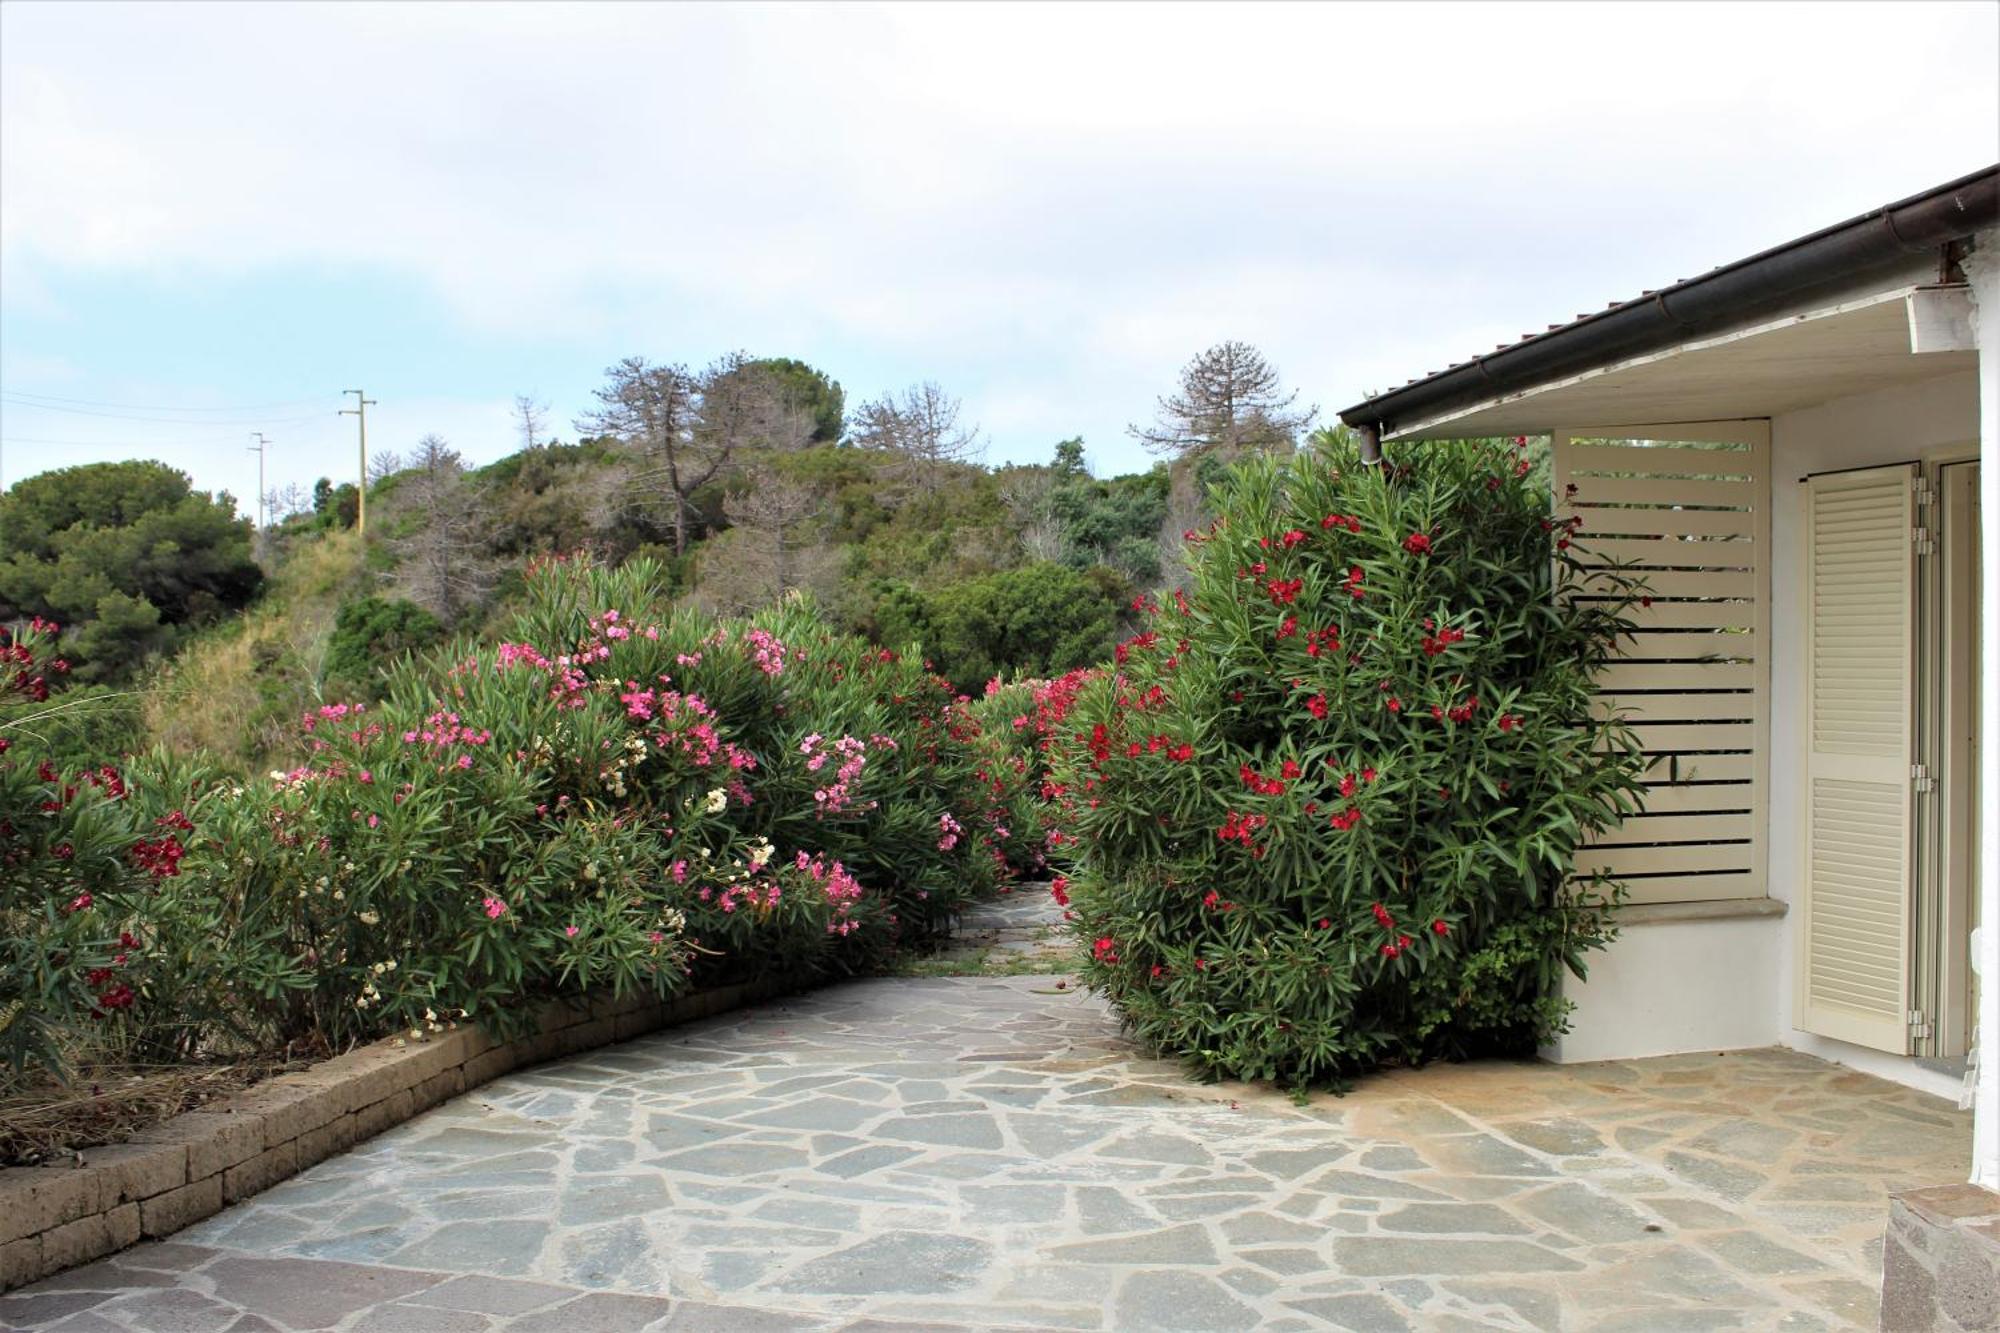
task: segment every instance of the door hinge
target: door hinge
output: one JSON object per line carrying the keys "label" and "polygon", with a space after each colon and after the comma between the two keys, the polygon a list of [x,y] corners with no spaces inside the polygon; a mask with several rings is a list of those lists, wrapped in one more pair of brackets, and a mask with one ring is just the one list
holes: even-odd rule
{"label": "door hinge", "polygon": [[1913,1037],[1919,1039],[1928,1039],[1931,1035],[1931,1024],[1923,1011],[1916,1009],[1908,1010],[1907,1023]]}
{"label": "door hinge", "polygon": [[1936,780],[1929,772],[1926,766],[1922,764],[1912,764],[1911,769],[1911,778],[1914,791],[1920,794],[1926,794],[1934,792],[1936,788]]}
{"label": "door hinge", "polygon": [[1929,527],[1917,527],[1912,530],[1912,539],[1915,549],[1915,553],[1919,556],[1928,556],[1934,553],[1934,543]]}
{"label": "door hinge", "polygon": [[1915,505],[1920,506],[1927,506],[1933,504],[1936,498],[1936,491],[1929,479],[1922,476],[1912,477],[1912,489]]}

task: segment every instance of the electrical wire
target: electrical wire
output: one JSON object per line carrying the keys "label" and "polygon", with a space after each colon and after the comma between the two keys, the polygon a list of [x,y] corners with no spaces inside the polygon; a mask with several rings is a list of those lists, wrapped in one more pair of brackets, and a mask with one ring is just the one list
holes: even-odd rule
{"label": "electrical wire", "polygon": [[71,404],[76,406],[134,411],[210,412],[257,412],[306,406],[337,401],[337,395],[326,395],[310,398],[272,403],[216,407],[200,407],[176,405],[139,405],[62,397],[21,390],[0,389],[0,396],[40,400],[48,403]]}
{"label": "electrical wire", "polygon": [[327,411],[284,418],[273,418],[252,416],[237,420],[207,420],[145,416],[23,401],[7,393],[0,393],[0,405],[10,405],[21,409],[46,411],[123,421],[211,428],[223,425],[242,425],[248,427],[283,425],[316,420],[334,413],[329,398]]}

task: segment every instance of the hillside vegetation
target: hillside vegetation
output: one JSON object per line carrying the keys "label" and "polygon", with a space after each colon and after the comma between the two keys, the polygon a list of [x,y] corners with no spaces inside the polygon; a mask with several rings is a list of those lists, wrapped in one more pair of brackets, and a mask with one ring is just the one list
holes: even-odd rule
{"label": "hillside vegetation", "polygon": [[1292,413],[1271,369],[1241,344],[1225,344],[1190,363],[1179,391],[1161,400],[1159,425],[1133,432],[1166,457],[1145,472],[1100,479],[1089,474],[1081,438],[1053,444],[1047,463],[984,465],[982,436],[952,396],[929,382],[853,406],[833,379],[800,361],[726,356],[701,371],[631,359],[611,367],[575,442],[549,439],[534,403],[521,400],[521,448],[481,467],[435,434],[372,459],[365,540],[357,530],[361,495],[331,480],[267,497],[275,521],[255,533],[228,496],[195,492],[186,477],[156,462],[95,465],[30,478],[0,497],[0,623],[40,616],[62,623],[67,709],[35,712],[39,738],[54,754],[80,762],[161,742],[174,749],[200,748],[246,772],[265,767],[302,711],[328,701],[376,698],[389,667],[456,634],[479,636],[511,615],[537,562],[580,554],[612,567],[640,556],[658,562],[673,600],[713,614],[748,614],[793,591],[810,595],[834,628],[928,661],[959,690],[973,693],[994,677],[1051,676],[1105,659],[1142,598],[1172,582],[1184,531],[1203,521],[1201,496],[1230,457],[1289,449],[1311,414]]}

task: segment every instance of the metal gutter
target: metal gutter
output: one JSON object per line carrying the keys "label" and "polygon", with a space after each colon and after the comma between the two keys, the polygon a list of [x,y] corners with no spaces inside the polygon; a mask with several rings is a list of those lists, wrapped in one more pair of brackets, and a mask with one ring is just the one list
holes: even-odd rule
{"label": "metal gutter", "polygon": [[1361,432],[1363,456],[1379,455],[1379,440],[1411,424],[1628,358],[1662,350],[1691,339],[1721,333],[1851,284],[1873,272],[1907,264],[1912,255],[1931,253],[2000,222],[2000,165],[1995,165],[1903,200],[1528,338],[1364,401],[1338,413],[1342,421]]}

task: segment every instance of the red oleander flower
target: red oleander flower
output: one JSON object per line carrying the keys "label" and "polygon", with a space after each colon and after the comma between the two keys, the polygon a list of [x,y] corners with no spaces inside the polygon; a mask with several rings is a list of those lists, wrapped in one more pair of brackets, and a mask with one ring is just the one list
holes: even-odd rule
{"label": "red oleander flower", "polygon": [[1403,546],[1406,551],[1413,555],[1422,555],[1430,553],[1432,549],[1432,540],[1426,533],[1413,533],[1404,539]]}

